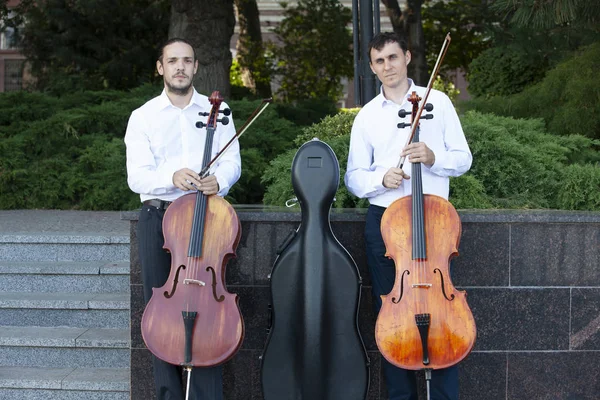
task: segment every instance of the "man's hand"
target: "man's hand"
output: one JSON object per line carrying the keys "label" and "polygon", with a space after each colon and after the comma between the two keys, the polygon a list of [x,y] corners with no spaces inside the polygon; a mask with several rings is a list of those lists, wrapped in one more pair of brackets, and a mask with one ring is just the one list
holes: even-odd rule
{"label": "man's hand", "polygon": [[401,183],[403,179],[411,179],[402,169],[398,168],[390,168],[384,176],[382,183],[384,187],[391,189],[397,189]]}
{"label": "man's hand", "polygon": [[207,195],[211,195],[216,194],[219,190],[219,186],[216,178],[213,174],[202,179],[200,177],[196,172],[187,168],[184,168],[174,173],[172,181],[175,186],[180,189],[185,191],[196,190],[196,189]]}
{"label": "man's hand", "polygon": [[197,188],[202,191],[204,195],[212,195],[216,194],[219,190],[219,185],[215,176],[214,175],[210,175],[200,180],[200,186]]}
{"label": "man's hand", "polygon": [[435,154],[428,148],[424,142],[418,142],[416,143],[412,143],[405,147],[402,152],[400,156],[408,156],[411,163],[419,163],[419,162],[428,166],[432,166],[435,161]]}
{"label": "man's hand", "polygon": [[186,191],[195,190],[200,184],[200,176],[196,172],[192,170],[187,168],[182,169],[177,171],[173,174],[172,183],[179,189]]}

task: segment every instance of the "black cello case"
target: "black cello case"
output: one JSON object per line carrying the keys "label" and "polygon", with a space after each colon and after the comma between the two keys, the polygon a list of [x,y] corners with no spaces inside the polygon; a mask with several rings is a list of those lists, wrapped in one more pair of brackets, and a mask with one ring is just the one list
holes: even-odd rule
{"label": "black cello case", "polygon": [[343,246],[337,241],[330,227],[329,214],[339,182],[339,165],[333,150],[324,142],[314,139],[302,146],[296,154],[292,164],[292,186],[301,206],[302,216],[301,224],[275,261],[271,275],[271,326],[262,358],[261,375],[263,392],[265,400],[362,400],[366,398],[369,384],[369,364],[367,354],[358,327],[358,314],[361,286],[361,279],[355,262]]}

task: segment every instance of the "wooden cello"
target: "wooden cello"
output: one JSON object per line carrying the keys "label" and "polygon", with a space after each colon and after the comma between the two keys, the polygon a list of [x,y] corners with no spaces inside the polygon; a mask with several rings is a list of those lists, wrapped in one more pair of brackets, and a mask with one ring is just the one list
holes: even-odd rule
{"label": "wooden cello", "polygon": [[[234,255],[240,239],[240,222],[232,206],[222,198],[216,195],[206,196],[200,191],[182,196],[173,202],[165,212],[163,223],[165,242],[164,248],[170,251],[172,259],[169,277],[163,288],[153,288],[153,294],[145,309],[141,324],[142,336],[149,350],[157,357],[169,363],[182,366],[188,371],[188,393],[192,367],[208,367],[224,363],[232,357],[241,346],[244,335],[244,326],[238,303],[238,296],[227,291],[224,282],[226,262]],[[227,123],[227,119],[217,120],[222,99],[218,92],[214,92],[209,99],[212,105],[206,126],[206,136],[203,166],[210,165],[214,133],[218,122]]]}
{"label": "wooden cello", "polygon": [[[420,163],[412,163],[412,195],[398,199],[388,207],[382,217],[381,230],[386,247],[386,255],[394,260],[396,267],[396,275],[393,289],[388,295],[382,296],[382,307],[376,323],[375,338],[382,355],[393,365],[407,370],[425,370],[428,388],[432,369],[447,368],[463,360],[470,352],[475,342],[476,330],[474,319],[466,300],[466,292],[454,289],[449,272],[449,260],[457,255],[461,230],[460,219],[454,207],[445,199],[439,196],[423,194]],[[420,109],[418,104],[421,99],[414,91],[409,99],[413,103],[412,116],[412,132],[408,141],[419,142],[419,120],[445,48],[443,48]]]}

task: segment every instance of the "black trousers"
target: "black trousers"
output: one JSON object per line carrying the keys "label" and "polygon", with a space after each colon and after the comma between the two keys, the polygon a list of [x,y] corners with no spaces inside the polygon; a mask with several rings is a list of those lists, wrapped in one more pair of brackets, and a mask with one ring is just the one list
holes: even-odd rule
{"label": "black trousers", "polygon": [[[162,228],[162,222],[165,211],[151,206],[144,205],[141,210],[137,227],[137,235],[145,301],[146,305],[152,296],[152,287],[162,287],[168,279],[171,265],[171,256],[163,249],[164,239]],[[182,380],[182,372],[180,367],[165,362],[153,356],[154,378],[158,400],[185,400],[185,384]],[[222,366],[210,368],[194,368],[192,372],[189,400],[223,400],[222,379]]]}
{"label": "black trousers", "polygon": [[[367,261],[372,282],[373,301],[376,315],[380,312],[382,304],[381,295],[386,295],[392,290],[395,278],[395,266],[394,261],[384,256],[386,251],[380,228],[382,216],[386,209],[382,207],[371,205],[368,210],[366,220],[365,234],[367,255]],[[414,371],[404,370],[394,366],[382,357],[382,364],[390,400],[418,400],[416,380]],[[431,388],[431,400],[458,400],[458,368],[454,366],[446,369],[432,371]]]}

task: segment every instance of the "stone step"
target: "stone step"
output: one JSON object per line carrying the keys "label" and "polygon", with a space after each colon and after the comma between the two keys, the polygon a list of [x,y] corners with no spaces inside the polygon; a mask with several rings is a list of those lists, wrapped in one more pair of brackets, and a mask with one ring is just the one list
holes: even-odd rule
{"label": "stone step", "polygon": [[34,293],[12,292],[0,292],[0,309],[5,308],[57,309],[129,309],[129,293]]}
{"label": "stone step", "polygon": [[81,391],[67,390],[42,390],[20,389],[0,389],[0,399],[5,400],[130,400],[130,394],[127,392]]}
{"label": "stone step", "polygon": [[114,263],[108,263],[100,261],[91,262],[58,261],[50,262],[46,261],[34,262],[18,262],[0,261],[0,292],[67,292],[104,293],[125,292],[129,291],[129,263],[125,262]]}
{"label": "stone step", "polygon": [[123,293],[39,293],[5,292],[0,294],[0,325],[12,326],[17,325],[21,326],[70,327],[91,328],[91,327],[128,329],[130,317],[129,310],[129,293]]}
{"label": "stone step", "polygon": [[0,234],[0,260],[9,261],[102,261],[127,261],[129,257],[129,238],[125,236],[95,235],[69,235],[55,234],[51,235],[39,234]]}
{"label": "stone step", "polygon": [[63,368],[14,367],[0,367],[0,398],[4,400],[82,400],[129,400],[129,379],[130,373],[129,368]]}
{"label": "stone step", "polygon": [[129,331],[124,329],[93,329],[41,327],[0,326],[0,366],[53,367],[62,367],[125,368],[129,367],[130,358],[129,353]]}
{"label": "stone step", "polygon": [[82,367],[105,368],[128,368],[130,365],[130,350],[123,348],[88,348],[34,347],[8,346],[0,346],[0,365],[5,366],[40,367]]}
{"label": "stone step", "polygon": [[49,275],[129,275],[130,270],[128,262],[117,262],[95,261],[86,262],[70,261],[45,262],[41,261],[35,262],[0,261],[0,274],[24,274]]}
{"label": "stone step", "polygon": [[130,336],[128,329],[86,328],[19,326],[0,326],[0,346],[31,347],[58,347],[65,348],[69,347],[84,348],[129,348]]}

